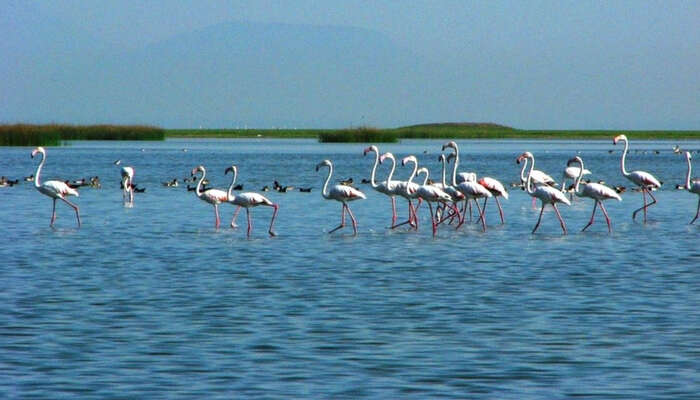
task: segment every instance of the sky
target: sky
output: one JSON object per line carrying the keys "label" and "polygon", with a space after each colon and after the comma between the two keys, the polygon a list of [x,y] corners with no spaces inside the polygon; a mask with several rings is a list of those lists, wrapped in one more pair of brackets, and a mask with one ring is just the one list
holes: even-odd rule
{"label": "sky", "polygon": [[0,122],[141,123],[174,128],[341,128],[359,125],[390,127],[433,122],[492,122],[525,129],[700,129],[700,1],[337,1],[173,1],[169,0],[97,2],[3,0],[0,5],[1,54],[0,65]]}

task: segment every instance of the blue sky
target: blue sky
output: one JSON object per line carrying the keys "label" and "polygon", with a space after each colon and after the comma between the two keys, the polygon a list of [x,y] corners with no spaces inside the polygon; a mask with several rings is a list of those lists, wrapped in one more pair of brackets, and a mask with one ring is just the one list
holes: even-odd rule
{"label": "blue sky", "polygon": [[[0,66],[0,122],[145,123],[171,127],[344,127],[361,124],[388,127],[428,122],[457,121],[494,122],[521,128],[544,129],[700,129],[700,2],[692,1],[353,1],[136,1],[96,2],[74,1],[36,2],[11,0],[0,3],[0,34],[7,39],[0,49],[7,56]],[[274,44],[243,49],[231,40],[254,42],[266,37]],[[226,54],[234,46],[238,56]]]}

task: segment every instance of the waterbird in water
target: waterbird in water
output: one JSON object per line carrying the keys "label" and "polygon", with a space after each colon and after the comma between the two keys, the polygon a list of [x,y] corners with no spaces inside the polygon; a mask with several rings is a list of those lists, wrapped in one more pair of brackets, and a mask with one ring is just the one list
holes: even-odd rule
{"label": "waterbird in water", "polygon": [[316,171],[319,171],[322,167],[327,166],[329,169],[328,175],[323,186],[322,195],[325,199],[338,201],[342,203],[341,223],[335,228],[330,231],[329,234],[345,226],[345,211],[347,211],[352,221],[353,229],[355,236],[357,233],[357,222],[348,205],[348,202],[360,199],[366,199],[366,196],[360,190],[344,185],[335,185],[328,190],[327,187],[333,173],[333,166],[331,161],[326,159],[316,165]]}
{"label": "waterbird in water", "polygon": [[691,182],[691,175],[692,169],[691,160],[691,156],[690,152],[686,151],[685,153],[687,161],[688,167],[686,176],[686,180],[685,187],[689,192],[694,193],[698,195],[698,202],[696,214],[690,224],[692,224],[697,220],[700,213],[700,179],[694,178]]}
{"label": "waterbird in water", "polygon": [[208,189],[202,192],[202,183],[205,179],[206,174],[206,170],[203,165],[199,165],[192,170],[191,174],[195,176],[198,172],[202,172],[195,188],[195,193],[199,199],[214,206],[215,214],[215,228],[218,229],[220,225],[219,204],[223,203],[228,201],[228,193],[219,189]]}
{"label": "waterbird in water", "polygon": [[[618,135],[613,140],[613,144],[616,145],[619,141],[623,141],[625,143],[620,165],[622,173],[625,177],[637,185],[642,191],[644,205],[640,208],[635,210],[632,215],[634,220],[638,212],[643,210],[645,224],[647,219],[647,208],[657,203],[656,199],[651,192],[655,189],[660,187],[661,184],[654,176],[647,172],[639,170],[630,172],[627,172],[625,165],[625,160],[629,147],[628,138],[624,135]],[[646,195],[649,194],[653,201],[647,205]]]}
{"label": "waterbird in water", "polygon": [[580,165],[579,170],[579,174],[575,181],[574,192],[578,197],[587,197],[595,200],[593,211],[590,219],[587,225],[581,230],[584,231],[593,224],[596,210],[598,205],[599,205],[605,217],[608,227],[609,232],[612,231],[610,219],[603,203],[604,200],[613,199],[620,201],[622,200],[618,193],[613,189],[598,183],[588,183],[581,185],[581,180],[585,170],[584,168],[583,161],[579,156],[577,156],[569,160],[569,163],[577,163]]}
{"label": "waterbird in water", "polygon": [[[129,204],[133,204],[134,198],[134,188],[133,186],[134,168],[130,166],[122,166],[120,171],[123,193],[123,202]],[[121,164],[121,160],[115,160],[114,165],[118,166]]]}
{"label": "waterbird in water", "polygon": [[[428,169],[423,167],[418,170],[417,174],[425,173],[425,178],[423,184],[418,186],[416,193],[417,197],[428,203],[433,235],[434,237],[437,233],[438,219],[437,215],[433,211],[432,203],[435,202],[441,203],[443,207],[447,207],[447,203],[452,201],[452,196],[451,196],[440,188],[431,184],[428,184],[429,174]],[[454,205],[452,205],[453,209]]]}
{"label": "waterbird in water", "polygon": [[392,213],[392,218],[391,227],[393,228],[396,224],[397,219],[396,204],[395,194],[390,186],[390,180],[385,180],[378,183],[376,181],[376,170],[379,163],[380,154],[377,146],[373,145],[363,149],[363,156],[366,156],[369,152],[374,152],[375,156],[374,164],[371,173],[369,182],[374,190],[389,197],[391,201]]}
{"label": "waterbird in water", "polygon": [[38,154],[42,154],[42,158],[34,175],[35,176],[34,183],[36,189],[41,193],[53,199],[53,208],[50,226],[53,226],[56,218],[56,200],[59,199],[63,201],[75,210],[78,226],[79,228],[81,226],[81,222],[79,213],[79,209],[77,205],[67,200],[65,196],[79,196],[79,193],[74,189],[69,187],[66,183],[56,180],[50,180],[43,183],[40,182],[40,173],[46,159],[46,150],[42,147],[37,147],[32,151],[31,156],[33,158]]}
{"label": "waterbird in water", "polygon": [[235,195],[232,193],[237,176],[237,166],[233,165],[224,170],[227,175],[229,171],[233,173],[232,181],[228,189],[227,196],[227,202],[237,206],[231,222],[231,227],[236,228],[235,220],[241,208],[242,207],[246,209],[247,220],[248,224],[247,231],[247,236],[250,236],[252,229],[252,224],[250,214],[250,208],[261,206],[268,206],[273,208],[273,212],[268,232],[270,236],[277,236],[273,229],[274,222],[280,205],[273,203],[263,195],[252,192],[246,192]]}
{"label": "waterbird in water", "polygon": [[516,161],[518,164],[519,162],[530,159],[531,163],[530,169],[527,175],[526,184],[526,190],[528,194],[534,198],[538,198],[542,203],[542,205],[538,220],[532,232],[535,233],[540,224],[543,212],[546,204],[551,204],[553,207],[560,222],[561,227],[565,235],[567,233],[566,226],[556,205],[559,202],[569,205],[571,204],[565,194],[553,187],[546,185],[534,185],[532,177],[532,171],[534,170],[535,162],[534,156],[529,152],[525,152],[518,157]]}

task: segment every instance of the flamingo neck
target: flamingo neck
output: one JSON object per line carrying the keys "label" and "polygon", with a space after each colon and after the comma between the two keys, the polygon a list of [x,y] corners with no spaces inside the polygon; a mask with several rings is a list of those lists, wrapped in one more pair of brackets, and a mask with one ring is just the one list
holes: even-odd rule
{"label": "flamingo neck", "polygon": [[411,174],[408,180],[409,183],[412,183],[412,181],[415,177],[417,172],[418,167],[417,162],[413,161],[410,162],[413,162],[413,169]]}
{"label": "flamingo neck", "polygon": [[528,158],[525,158],[523,161],[523,165],[520,174],[521,178],[521,182],[526,182],[527,180],[527,178],[525,174],[525,170],[528,164]]}
{"label": "flamingo neck", "polygon": [[427,169],[423,168],[421,168],[421,170],[417,173],[418,175],[422,174],[426,174],[425,175],[422,185],[424,186],[428,184],[427,183],[429,176],[429,172]]}
{"label": "flamingo neck", "polygon": [[692,168],[690,154],[686,152],[686,157],[688,166],[686,178],[686,183],[685,188],[690,191],[691,185],[690,180]]}
{"label": "flamingo neck", "polygon": [[370,180],[371,186],[376,189],[378,186],[375,179],[376,171],[379,161],[379,154],[377,151],[373,151],[375,154],[375,160],[374,165],[372,169]]}
{"label": "flamingo neck", "polygon": [[333,166],[332,164],[328,164],[329,170],[328,175],[325,181],[322,191],[322,196],[327,199],[329,198],[329,194],[327,192],[327,187],[332,175],[333,171]]}
{"label": "flamingo neck", "polygon": [[[531,163],[530,168],[527,177],[526,186],[526,190],[529,194],[533,194],[535,191],[531,184],[532,183],[532,179],[531,175],[533,170],[534,170],[535,161],[534,156],[530,156],[532,162]],[[527,159],[528,158],[524,159],[527,160]]]}
{"label": "flamingo neck", "polygon": [[394,157],[389,157],[392,163],[391,169],[389,174],[387,178],[387,185],[389,185],[390,184],[393,177],[394,172],[396,167],[396,161]]}
{"label": "flamingo neck", "polygon": [[580,196],[579,187],[581,181],[583,176],[584,169],[584,165],[582,160],[575,160],[579,163],[580,169],[579,173],[575,181],[575,183],[574,190],[576,195]]}
{"label": "flamingo neck", "polygon": [[205,179],[206,171],[204,168],[199,169],[201,170],[202,174],[197,184],[195,192],[198,197],[201,197],[202,195],[201,187],[202,185],[203,180]]}
{"label": "flamingo neck", "polygon": [[446,180],[446,169],[445,160],[446,162],[444,155],[441,155],[440,160],[441,158],[442,166],[442,182],[443,188],[447,187]]}
{"label": "flamingo neck", "polygon": [[233,167],[233,177],[227,192],[227,201],[230,202],[234,200],[235,199],[235,195],[233,195],[232,191],[237,178],[237,169]]}
{"label": "flamingo neck", "polygon": [[453,167],[452,172],[452,184],[453,186],[457,186],[456,177],[458,168],[459,158],[459,151],[457,145],[455,144],[454,150],[455,158]]}
{"label": "flamingo neck", "polygon": [[41,186],[40,181],[40,176],[41,170],[44,164],[46,156],[44,152],[40,152],[42,156],[42,158],[39,164],[35,173],[35,177],[34,182],[35,187],[38,188]]}
{"label": "flamingo neck", "polygon": [[628,150],[629,144],[628,146],[628,142],[625,138],[620,140],[624,140],[625,144],[623,152],[621,159],[621,169],[622,173],[624,176],[628,176],[629,174],[626,170],[625,165],[625,161]]}

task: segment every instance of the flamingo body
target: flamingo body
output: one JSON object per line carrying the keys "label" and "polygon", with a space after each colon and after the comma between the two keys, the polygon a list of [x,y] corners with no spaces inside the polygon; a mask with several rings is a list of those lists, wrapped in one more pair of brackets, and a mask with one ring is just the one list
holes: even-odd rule
{"label": "flamingo body", "polygon": [[232,219],[231,224],[232,229],[236,227],[235,220],[241,208],[245,208],[246,212],[248,225],[247,230],[247,235],[250,236],[252,229],[252,223],[250,215],[250,209],[259,206],[265,206],[272,207],[274,211],[271,220],[268,232],[270,236],[276,236],[276,234],[273,230],[274,223],[279,207],[280,206],[272,202],[264,196],[258,193],[252,192],[246,192],[235,195],[233,194],[233,190],[237,177],[237,167],[233,165],[225,170],[226,175],[229,171],[233,171],[233,177],[227,192],[225,193],[227,202],[237,206],[237,208]]}
{"label": "flamingo body", "polygon": [[581,180],[584,174],[583,161],[580,157],[576,156],[568,162],[576,162],[580,164],[579,174],[576,178],[574,188],[575,194],[579,197],[587,197],[592,199],[595,201],[593,211],[590,219],[587,225],[581,230],[584,231],[594,222],[595,212],[599,204],[607,223],[609,232],[612,231],[610,219],[604,206],[603,201],[613,199],[620,201],[622,200],[618,193],[613,189],[598,183],[590,183],[581,185]]}
{"label": "flamingo body", "polygon": [[31,154],[32,158],[39,154],[43,155],[35,173],[34,186],[39,192],[53,199],[53,208],[50,226],[53,226],[56,218],[56,200],[60,199],[74,209],[79,227],[81,226],[81,222],[79,212],[79,207],[65,198],[68,196],[74,196],[79,197],[78,191],[70,187],[64,182],[56,180],[51,180],[40,183],[40,173],[46,159],[46,150],[41,146],[34,149]]}
{"label": "flamingo body", "polygon": [[333,171],[333,166],[331,161],[327,159],[316,165],[316,171],[325,166],[329,167],[329,172],[324,184],[322,191],[322,196],[327,199],[342,202],[341,222],[338,226],[330,231],[329,234],[345,226],[345,213],[346,209],[352,220],[354,234],[357,234],[357,222],[347,203],[353,201],[366,198],[365,194],[358,190],[352,187],[344,185],[335,185],[328,189],[328,184],[331,178]]}
{"label": "flamingo body", "polygon": [[548,185],[534,185],[532,177],[532,173],[534,169],[535,161],[534,157],[530,152],[526,152],[518,157],[517,162],[526,161],[529,159],[532,163],[526,180],[526,184],[525,188],[528,194],[534,198],[540,199],[542,205],[538,220],[532,232],[533,234],[537,230],[541,222],[542,215],[546,204],[551,204],[555,211],[560,222],[564,234],[567,234],[566,226],[556,205],[558,203],[571,204],[564,193]]}
{"label": "flamingo body", "polygon": [[[620,165],[622,174],[641,189],[643,197],[643,206],[635,210],[632,215],[634,220],[638,212],[643,210],[645,224],[647,219],[647,208],[653,205],[657,202],[651,191],[660,187],[661,183],[651,174],[645,171],[639,171],[627,172],[625,165],[626,156],[629,149],[629,141],[625,135],[618,135],[613,140],[613,144],[615,145],[620,141],[624,141],[625,143]],[[647,204],[646,199],[647,193],[652,198],[652,202]]]}

